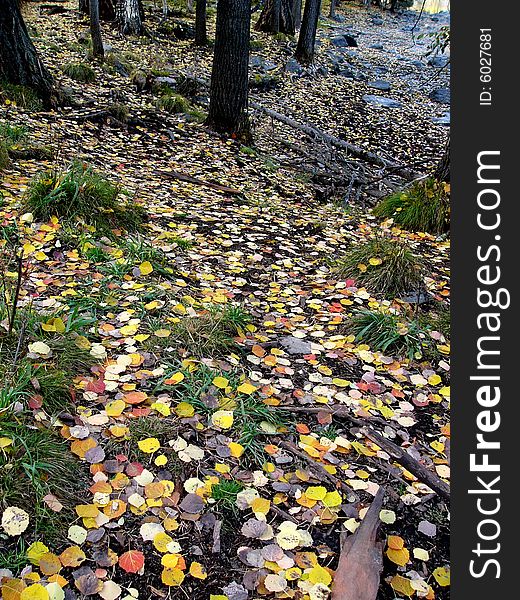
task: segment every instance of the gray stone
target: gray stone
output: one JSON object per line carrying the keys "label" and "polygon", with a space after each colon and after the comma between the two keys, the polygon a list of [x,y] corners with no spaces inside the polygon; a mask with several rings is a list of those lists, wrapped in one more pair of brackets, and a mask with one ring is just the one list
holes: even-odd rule
{"label": "gray stone", "polygon": [[451,123],[451,119],[450,112],[446,113],[440,117],[435,117],[431,119],[433,123],[440,125],[449,126]]}
{"label": "gray stone", "polygon": [[292,354],[308,354],[312,353],[312,347],[310,342],[291,336],[285,336],[278,339],[281,346],[287,353]]}
{"label": "gray stone", "polygon": [[437,56],[430,58],[428,61],[428,65],[433,66],[431,67],[441,68],[445,67],[449,62],[449,57],[445,56]]}
{"label": "gray stone", "polygon": [[380,80],[373,80],[375,81],[370,81],[369,80],[368,85],[370,88],[382,91],[389,91],[391,87],[390,83],[388,81]]}
{"label": "gray stone", "polygon": [[366,103],[387,108],[401,108],[402,104],[395,100],[382,96],[368,94],[363,96],[363,99]]}
{"label": "gray stone", "polygon": [[302,67],[295,59],[291,58],[292,59],[289,59],[285,66],[285,71],[291,73],[297,74],[301,74],[303,73],[303,69]]}
{"label": "gray stone", "polygon": [[381,44],[374,44],[370,46],[371,49],[382,50],[384,49],[383,45]]}
{"label": "gray stone", "polygon": [[429,98],[434,101],[443,104],[450,104],[450,88],[436,88],[429,93]]}

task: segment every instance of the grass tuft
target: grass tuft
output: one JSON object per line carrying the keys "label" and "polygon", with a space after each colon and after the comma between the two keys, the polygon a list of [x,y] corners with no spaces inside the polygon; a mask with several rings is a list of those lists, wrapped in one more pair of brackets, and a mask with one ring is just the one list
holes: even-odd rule
{"label": "grass tuft", "polygon": [[172,114],[184,113],[188,113],[191,109],[190,104],[187,99],[180,95],[171,93],[173,94],[164,94],[157,100],[156,105],[157,108],[163,110]]}
{"label": "grass tuft", "polygon": [[439,235],[448,231],[450,224],[450,210],[449,197],[444,183],[440,183],[431,177],[414,183],[410,188],[402,192],[393,194],[382,200],[372,211],[375,216],[383,218],[392,218],[395,224],[407,230],[417,232],[427,232]]}
{"label": "grass tuft", "polygon": [[67,63],[63,68],[63,73],[72,79],[79,82],[87,83],[91,83],[96,80],[96,75],[94,69],[89,65],[80,61],[79,63]]}
{"label": "grass tuft", "polygon": [[146,216],[145,210],[138,205],[127,202],[121,203],[117,201],[121,193],[121,188],[79,161],[74,161],[65,172],[49,171],[41,174],[32,181],[25,196],[23,210],[32,212],[37,220],[47,221],[54,215],[66,222],[74,223],[79,220],[95,227],[97,231],[110,236],[112,229],[122,228],[128,231],[136,231],[142,226]]}
{"label": "grass tuft", "polygon": [[172,336],[178,343],[192,354],[200,357],[218,355],[230,350],[235,344],[234,338],[251,322],[251,316],[238,305],[232,305],[224,307],[211,306],[195,317],[186,317],[172,327]]}
{"label": "grass tuft", "polygon": [[36,92],[31,88],[24,86],[11,84],[4,82],[0,82],[0,97],[22,108],[24,108],[30,111],[37,111],[42,110],[43,104]]}
{"label": "grass tuft", "polygon": [[419,290],[423,285],[423,261],[414,255],[407,243],[384,238],[373,238],[355,247],[342,258],[337,261],[333,267],[336,274],[341,277],[354,279],[357,285],[366,287],[370,292],[377,293],[390,298],[399,297]]}
{"label": "grass tuft", "polygon": [[350,324],[351,331],[356,335],[356,340],[369,345],[372,350],[391,353],[397,356],[405,356],[410,359],[421,354],[423,333],[416,320],[408,321],[394,314],[378,311],[360,310],[355,312]]}

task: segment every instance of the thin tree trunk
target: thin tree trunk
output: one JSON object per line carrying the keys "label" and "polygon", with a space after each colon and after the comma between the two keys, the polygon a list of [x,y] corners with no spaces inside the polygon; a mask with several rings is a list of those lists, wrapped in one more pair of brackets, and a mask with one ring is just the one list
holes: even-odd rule
{"label": "thin tree trunk", "polygon": [[189,13],[193,13],[193,8],[194,0],[187,0],[187,10]]}
{"label": "thin tree trunk", "polygon": [[53,81],[51,76],[41,61],[35,48],[30,38],[20,10],[18,0],[3,0],[0,12],[0,79],[12,84],[29,87],[37,93],[45,105],[49,106],[52,102]]}
{"label": "thin tree trunk", "polygon": [[[116,16],[116,0],[98,0],[99,10],[99,16],[100,20],[110,22],[115,20]],[[89,0],[79,0],[79,11],[85,15],[89,15]]]}
{"label": "thin tree trunk", "polygon": [[300,28],[301,24],[302,16],[301,18],[302,8],[302,0],[292,0],[292,11],[295,30]]}
{"label": "thin tree trunk", "polygon": [[142,7],[141,0],[119,0],[117,7],[117,17],[118,27],[121,33],[125,35],[141,35],[144,31],[143,22],[144,12]]}
{"label": "thin tree trunk", "polygon": [[168,0],[163,0],[162,5],[162,11],[163,17],[167,17],[169,12],[168,7]]}
{"label": "thin tree trunk", "polygon": [[92,51],[94,57],[103,60],[104,56],[104,50],[101,32],[99,13],[99,0],[90,0],[90,5],[89,9],[90,15],[90,29],[92,41]]}
{"label": "thin tree trunk", "polygon": [[216,26],[215,45],[210,88],[210,103],[207,124],[216,130],[226,132],[239,139],[246,141],[250,139],[250,129],[248,113],[248,73],[250,30],[251,0],[218,0]]}
{"label": "thin tree trunk", "polygon": [[270,33],[282,33],[294,36],[295,30],[293,8],[293,0],[267,0],[259,18],[255,26],[255,30]]}
{"label": "thin tree trunk", "polygon": [[336,18],[336,0],[330,0],[329,17],[329,18],[334,19]]}
{"label": "thin tree trunk", "polygon": [[302,64],[307,65],[313,62],[317,25],[320,12],[321,0],[306,0],[303,16],[303,19],[299,35],[295,58]]}
{"label": "thin tree trunk", "polygon": [[208,42],[207,37],[207,27],[206,23],[207,17],[206,13],[207,7],[207,0],[196,0],[196,7],[195,30],[195,44],[201,46],[206,46]]}

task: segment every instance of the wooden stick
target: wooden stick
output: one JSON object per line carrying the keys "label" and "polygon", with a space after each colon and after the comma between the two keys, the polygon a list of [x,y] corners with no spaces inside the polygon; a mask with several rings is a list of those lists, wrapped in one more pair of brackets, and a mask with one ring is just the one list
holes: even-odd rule
{"label": "wooden stick", "polygon": [[227,186],[206,181],[193,176],[176,171],[165,171],[161,170],[156,172],[158,174],[190,183],[206,187],[232,195],[241,195],[244,193],[240,190]]}

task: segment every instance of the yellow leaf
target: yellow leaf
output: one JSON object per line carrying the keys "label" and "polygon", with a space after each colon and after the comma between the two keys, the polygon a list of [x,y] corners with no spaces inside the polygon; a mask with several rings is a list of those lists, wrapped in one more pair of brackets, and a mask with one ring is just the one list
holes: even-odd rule
{"label": "yellow leaf", "polygon": [[32,543],[26,551],[26,555],[32,564],[38,565],[41,557],[49,552],[49,548],[41,542],[37,541]]}
{"label": "yellow leaf", "polygon": [[187,402],[180,402],[175,409],[175,413],[180,417],[191,417],[194,415],[195,411],[194,407],[192,405]]}
{"label": "yellow leaf", "polygon": [[180,569],[176,568],[171,569],[165,568],[162,572],[161,577],[162,583],[167,586],[180,586],[185,578],[184,573]]}
{"label": "yellow leaf", "polygon": [[259,497],[260,498],[255,498],[251,504],[251,508],[254,513],[259,513],[265,516],[269,511],[271,507],[271,503],[270,500]]}
{"label": "yellow leaf", "polygon": [[126,407],[126,403],[122,400],[113,400],[115,401],[108,402],[105,406],[105,410],[107,415],[111,417],[115,417],[120,416]]}
{"label": "yellow leaf", "polygon": [[308,487],[305,493],[308,498],[315,500],[322,500],[326,497],[327,493],[327,489],[323,486],[314,486],[309,488]]}
{"label": "yellow leaf", "polygon": [[342,498],[338,491],[335,490],[326,494],[322,501],[324,505],[329,508],[340,506],[342,502]]}
{"label": "yellow leaf", "polygon": [[241,444],[234,442],[230,442],[228,446],[233,457],[238,458],[244,453],[245,448]]}
{"label": "yellow leaf", "polygon": [[145,261],[139,265],[139,270],[142,275],[147,275],[153,272],[153,268],[152,264],[148,261]]}
{"label": "yellow leaf", "polygon": [[450,585],[450,571],[449,567],[438,567],[433,571],[433,575],[436,581],[441,587],[445,587]]}
{"label": "yellow leaf", "polygon": [[153,540],[153,545],[158,551],[162,553],[166,553],[168,549],[169,544],[174,541],[173,538],[166,533],[162,532],[156,535]]}
{"label": "yellow leaf", "polygon": [[222,429],[228,429],[232,426],[234,418],[233,415],[233,411],[220,410],[213,413],[212,417],[212,421],[213,425]]}
{"label": "yellow leaf", "polygon": [[246,382],[242,384],[237,388],[237,392],[249,395],[256,391],[257,388],[251,384]]}
{"label": "yellow leaf", "polygon": [[141,451],[147,454],[151,454],[157,451],[160,447],[160,441],[156,438],[147,438],[138,442],[138,446]]}
{"label": "yellow leaf", "polygon": [[212,382],[216,387],[220,389],[224,389],[228,386],[229,382],[225,377],[219,376],[214,378]]}
{"label": "yellow leaf", "polygon": [[189,573],[195,578],[203,580],[207,578],[207,574],[206,570],[204,566],[198,562],[192,562],[190,566]]}
{"label": "yellow leaf", "polygon": [[330,573],[323,567],[318,564],[311,569],[308,574],[308,578],[311,583],[316,584],[323,584],[327,586],[332,582],[332,577]]}
{"label": "yellow leaf", "polygon": [[392,579],[390,583],[391,587],[397,592],[406,596],[411,597],[415,592],[414,588],[411,585],[410,580],[399,575],[395,575]]}
{"label": "yellow leaf", "polygon": [[22,591],[20,595],[20,600],[49,600],[49,595],[45,587],[38,583],[29,586]]}

